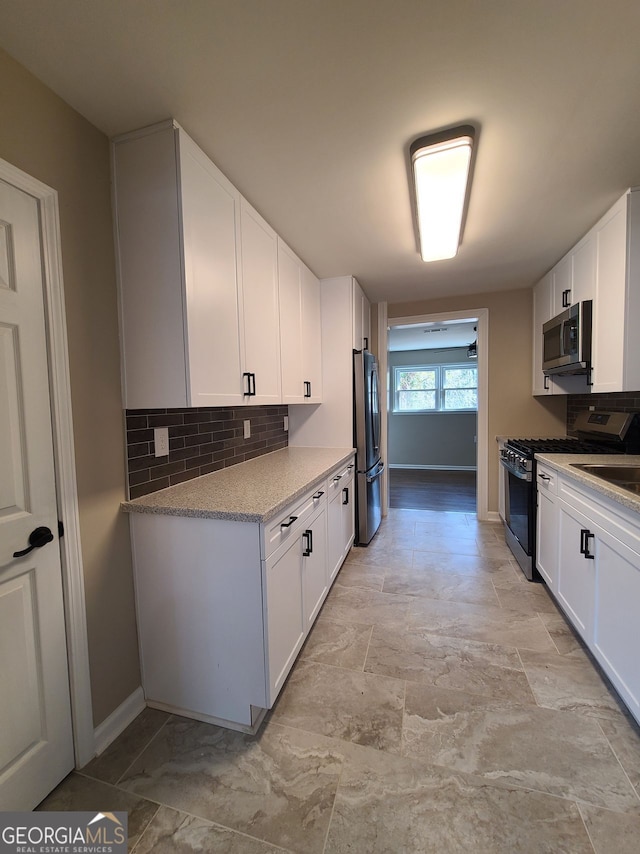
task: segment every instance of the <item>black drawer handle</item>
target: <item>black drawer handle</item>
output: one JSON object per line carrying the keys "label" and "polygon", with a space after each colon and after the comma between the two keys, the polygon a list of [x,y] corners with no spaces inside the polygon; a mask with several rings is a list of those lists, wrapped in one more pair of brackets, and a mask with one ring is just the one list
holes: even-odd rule
{"label": "black drawer handle", "polygon": [[303,553],[303,558],[311,555],[313,551],[313,535],[311,529],[308,529],[303,532],[303,536],[305,543]]}
{"label": "black drawer handle", "polygon": [[343,499],[342,504],[344,505],[348,505],[349,503],[349,491],[348,487],[344,487],[342,491],[343,493]]}
{"label": "black drawer handle", "polygon": [[51,530],[47,527],[38,527],[29,535],[28,542],[29,543],[28,547],[20,551],[13,553],[13,558],[19,558],[25,556],[35,549],[40,548],[52,541],[54,538]]}
{"label": "black drawer handle", "polygon": [[244,372],[242,377],[247,379],[247,384],[246,389],[243,393],[244,396],[256,396],[255,379],[255,374],[250,372]]}
{"label": "black drawer handle", "polygon": [[288,528],[299,518],[296,516],[290,516],[288,521],[286,522],[282,522],[280,526],[282,530],[282,528]]}
{"label": "black drawer handle", "polygon": [[311,382],[309,381],[304,381],[304,397],[309,399],[312,395],[311,394]]}
{"label": "black drawer handle", "polygon": [[318,500],[324,495],[324,491],[319,491],[313,495],[312,498],[314,500]]}
{"label": "black drawer handle", "polygon": [[341,473],[340,475],[334,476],[333,481],[335,483],[339,482],[339,481],[342,477]]}
{"label": "black drawer handle", "polygon": [[550,481],[551,479],[551,477],[545,474],[542,474],[542,472],[539,476],[541,480]]}
{"label": "black drawer handle", "polygon": [[596,556],[589,552],[589,538],[594,538],[595,540],[595,535],[587,529],[581,529],[580,534],[580,552],[586,559],[590,559],[594,560]]}

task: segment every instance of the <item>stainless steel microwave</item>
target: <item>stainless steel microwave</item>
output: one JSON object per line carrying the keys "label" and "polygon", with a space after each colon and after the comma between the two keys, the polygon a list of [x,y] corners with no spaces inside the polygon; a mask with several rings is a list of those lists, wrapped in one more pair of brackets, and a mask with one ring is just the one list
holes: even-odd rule
{"label": "stainless steel microwave", "polygon": [[543,372],[547,375],[589,374],[591,368],[592,324],[592,300],[575,304],[543,325]]}

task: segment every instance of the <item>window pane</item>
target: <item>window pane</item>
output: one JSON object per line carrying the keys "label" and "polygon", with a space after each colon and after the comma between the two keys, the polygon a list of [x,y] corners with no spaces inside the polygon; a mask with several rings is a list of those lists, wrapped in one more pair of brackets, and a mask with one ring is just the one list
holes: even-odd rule
{"label": "window pane", "polygon": [[426,369],[422,370],[396,370],[396,386],[397,390],[415,390],[436,389],[437,370],[433,369]]}
{"label": "window pane", "polygon": [[467,368],[444,368],[443,389],[451,388],[455,389],[462,388],[473,388],[477,387],[477,368],[473,367]]}
{"label": "window pane", "polygon": [[397,411],[434,410],[436,405],[436,391],[427,391],[399,390],[397,393]]}
{"label": "window pane", "polygon": [[448,389],[443,392],[444,396],[444,409],[447,410],[477,409],[477,389]]}

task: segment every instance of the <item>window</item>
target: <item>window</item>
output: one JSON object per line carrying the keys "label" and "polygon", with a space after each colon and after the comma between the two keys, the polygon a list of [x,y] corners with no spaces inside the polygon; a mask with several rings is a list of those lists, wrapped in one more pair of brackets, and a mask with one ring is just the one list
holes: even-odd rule
{"label": "window", "polygon": [[394,412],[456,412],[477,410],[477,365],[432,365],[434,366],[394,367]]}

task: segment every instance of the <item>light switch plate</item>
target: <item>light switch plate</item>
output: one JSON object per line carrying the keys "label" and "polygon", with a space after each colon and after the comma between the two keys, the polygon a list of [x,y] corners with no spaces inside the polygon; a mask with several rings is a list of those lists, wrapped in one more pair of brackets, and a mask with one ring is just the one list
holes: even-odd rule
{"label": "light switch plate", "polygon": [[154,437],[155,457],[161,457],[168,456],[169,452],[169,448],[168,427],[161,427],[159,428],[154,428]]}
{"label": "light switch plate", "polygon": [[246,439],[250,438],[251,434],[250,420],[246,419],[248,420],[244,420],[244,438]]}

